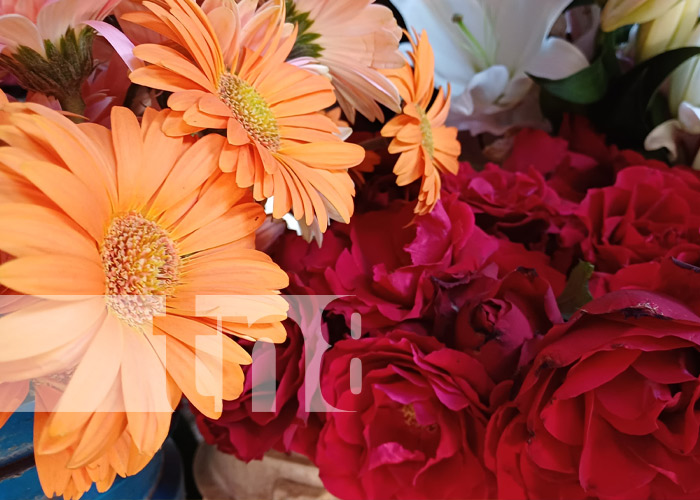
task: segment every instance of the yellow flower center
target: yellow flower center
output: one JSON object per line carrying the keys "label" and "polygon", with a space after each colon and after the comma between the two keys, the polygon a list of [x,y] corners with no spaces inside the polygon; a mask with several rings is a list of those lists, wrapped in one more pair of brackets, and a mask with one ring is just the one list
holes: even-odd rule
{"label": "yellow flower center", "polygon": [[165,314],[165,297],[172,294],[179,279],[180,259],[174,244],[168,233],[155,223],[138,214],[132,212],[113,219],[106,233],[101,252],[101,256],[106,279],[106,298],[109,309],[119,318],[132,327],[136,327],[151,321],[155,315]]}
{"label": "yellow flower center", "polygon": [[431,160],[434,156],[435,148],[434,143],[433,132],[432,127],[425,111],[417,105],[415,107],[418,114],[420,118],[420,128],[422,136],[421,144],[429,153]]}
{"label": "yellow flower center", "polygon": [[409,427],[417,427],[419,426],[416,415],[414,407],[411,405],[405,405],[401,407],[401,411],[405,422]]}
{"label": "yellow flower center", "polygon": [[278,151],[280,144],[280,134],[277,119],[265,99],[258,93],[254,87],[235,75],[225,72],[219,79],[219,97],[231,110],[233,115],[253,139],[273,152]]}
{"label": "yellow flower center", "polygon": [[414,406],[411,404],[401,406],[401,412],[405,422],[408,427],[412,427],[418,429],[424,429],[431,433],[437,430],[437,424],[430,424],[426,426],[423,425],[418,422]]}

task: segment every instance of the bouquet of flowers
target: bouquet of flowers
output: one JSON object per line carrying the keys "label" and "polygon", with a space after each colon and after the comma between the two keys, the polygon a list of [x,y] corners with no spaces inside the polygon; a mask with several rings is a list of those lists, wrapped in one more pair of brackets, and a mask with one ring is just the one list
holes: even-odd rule
{"label": "bouquet of flowers", "polygon": [[168,436],[173,412],[185,397],[205,441],[245,462],[260,459],[272,450],[306,456],[330,494],[343,499],[696,499],[700,492],[700,0],[29,0],[0,2],[0,404],[0,425],[32,401],[35,464],[44,494],[77,500],[94,485],[101,492],[144,469]]}

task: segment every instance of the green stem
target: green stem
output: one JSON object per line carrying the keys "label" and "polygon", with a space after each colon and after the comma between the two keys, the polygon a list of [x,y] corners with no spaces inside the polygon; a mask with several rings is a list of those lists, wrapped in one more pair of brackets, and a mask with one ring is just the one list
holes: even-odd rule
{"label": "green stem", "polygon": [[73,92],[73,93],[61,95],[58,99],[63,111],[69,112],[79,116],[70,117],[74,122],[79,123],[83,122],[85,120],[81,116],[83,115],[86,106],[80,92]]}
{"label": "green stem", "polygon": [[482,63],[485,67],[489,65],[489,59],[487,54],[483,47],[476,38],[466,26],[463,20],[463,15],[455,14],[452,19],[453,22],[457,24],[466,37],[473,50],[477,52],[476,56],[480,58]]}

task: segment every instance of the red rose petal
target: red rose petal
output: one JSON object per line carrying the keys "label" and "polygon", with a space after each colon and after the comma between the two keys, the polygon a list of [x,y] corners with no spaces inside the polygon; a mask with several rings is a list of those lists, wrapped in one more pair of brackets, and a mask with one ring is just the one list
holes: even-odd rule
{"label": "red rose petal", "polygon": [[534,431],[528,442],[527,450],[530,457],[535,464],[544,469],[565,473],[575,473],[577,469],[578,464],[572,448],[558,440],[548,433],[544,427],[540,424]]}
{"label": "red rose petal", "polygon": [[657,351],[655,352],[643,353],[632,365],[635,370],[645,377],[660,383],[669,384],[675,384],[693,380],[698,378],[688,371],[688,352],[668,351]]}
{"label": "red rose petal", "polygon": [[609,424],[599,417],[595,409],[596,404],[592,393],[587,393],[586,398],[586,430],[584,443],[580,461],[579,474],[579,479],[586,492],[606,497],[613,497],[647,484],[656,476],[656,471],[622,446],[619,441],[618,435]]}
{"label": "red rose petal", "polygon": [[566,399],[577,396],[593,389],[609,381],[627,369],[630,365],[640,355],[640,351],[623,349],[597,352],[589,357],[580,361],[570,369],[564,382],[553,395],[554,399]]}
{"label": "red rose petal", "polygon": [[584,423],[583,416],[584,408],[583,399],[579,397],[570,399],[558,400],[554,400],[544,408],[540,414],[543,423],[545,427],[552,436],[565,443],[572,446],[577,445],[579,446],[583,444],[583,427]]}

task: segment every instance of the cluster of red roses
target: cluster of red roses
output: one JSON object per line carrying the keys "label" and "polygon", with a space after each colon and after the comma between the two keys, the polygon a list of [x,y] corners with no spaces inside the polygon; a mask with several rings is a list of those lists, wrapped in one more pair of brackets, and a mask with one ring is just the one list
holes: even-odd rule
{"label": "cluster of red roses", "polygon": [[[297,325],[287,324],[288,341],[277,349],[278,388],[276,413],[252,412],[250,376],[243,397],[227,404],[221,420],[197,419],[206,440],[246,460],[260,458],[271,447],[304,453],[319,467],[322,480],[331,493],[342,498],[549,498],[588,499],[698,498],[700,494],[700,402],[700,193],[700,172],[666,165],[608,145],[579,118],[565,123],[558,137],[527,129],[515,136],[512,153],[502,166],[488,165],[479,171],[464,163],[458,176],[445,178],[441,201],[431,214],[413,219],[413,205],[377,173],[370,177],[358,197],[358,213],[348,225],[333,224],[320,248],[289,234],[278,241],[275,258],[291,277],[290,293],[347,295],[327,306],[323,327],[332,346],[323,357],[320,386],[326,402],[349,412],[307,413],[305,407],[303,338]],[[588,287],[594,299],[573,312],[563,308],[567,277],[581,260],[596,266]],[[362,360],[362,393],[352,394],[348,368],[353,357]],[[350,316],[361,313],[363,338],[349,338]]]}

